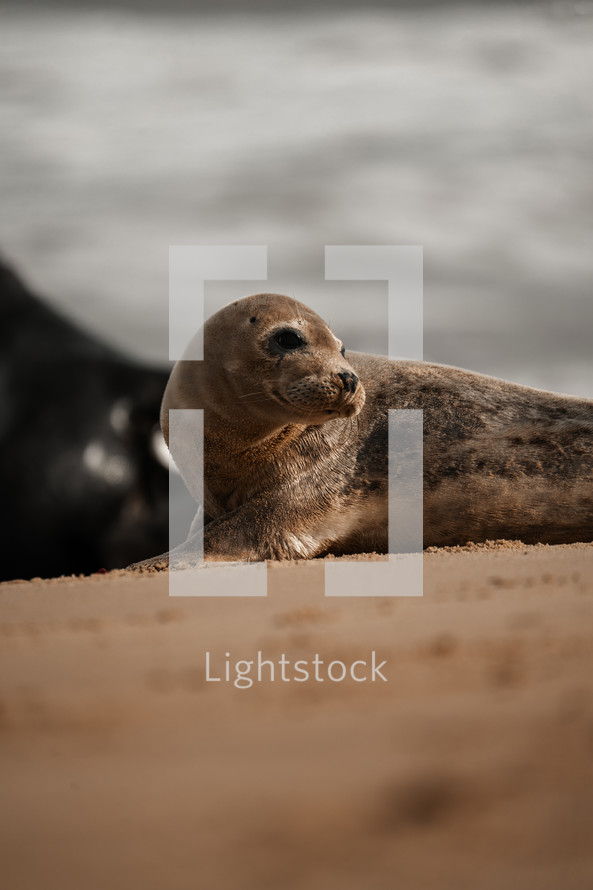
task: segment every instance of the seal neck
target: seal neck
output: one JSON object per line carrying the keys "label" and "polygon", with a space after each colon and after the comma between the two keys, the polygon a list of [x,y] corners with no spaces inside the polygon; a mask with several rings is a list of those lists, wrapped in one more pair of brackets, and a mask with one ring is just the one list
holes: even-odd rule
{"label": "seal neck", "polygon": [[206,409],[204,416],[204,438],[206,447],[224,451],[226,455],[233,454],[240,456],[247,452],[274,449],[293,442],[301,437],[311,427],[291,423],[283,426],[266,424],[251,418],[240,417],[235,420],[219,414],[216,410]]}

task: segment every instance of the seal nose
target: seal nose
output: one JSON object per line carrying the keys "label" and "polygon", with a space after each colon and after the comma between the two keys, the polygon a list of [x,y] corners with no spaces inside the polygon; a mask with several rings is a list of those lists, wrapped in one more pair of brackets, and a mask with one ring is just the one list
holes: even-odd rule
{"label": "seal nose", "polygon": [[356,389],[359,382],[357,376],[350,372],[342,372],[337,375],[342,382],[344,390],[349,393],[354,393]]}

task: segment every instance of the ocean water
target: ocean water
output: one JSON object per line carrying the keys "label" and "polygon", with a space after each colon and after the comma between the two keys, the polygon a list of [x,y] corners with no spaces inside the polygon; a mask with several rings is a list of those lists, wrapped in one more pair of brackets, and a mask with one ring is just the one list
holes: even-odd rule
{"label": "ocean water", "polygon": [[167,361],[169,244],[269,244],[269,281],[209,285],[207,307],[262,289],[278,289],[318,308],[350,348],[386,351],[386,289],[380,282],[330,285],[322,280],[324,244],[422,244],[425,251],[425,357],[549,389],[593,397],[593,101],[593,2],[511,5],[485,5],[289,14],[186,14],[3,8],[0,53],[0,248],[54,304],[93,331],[131,353],[157,361]]}

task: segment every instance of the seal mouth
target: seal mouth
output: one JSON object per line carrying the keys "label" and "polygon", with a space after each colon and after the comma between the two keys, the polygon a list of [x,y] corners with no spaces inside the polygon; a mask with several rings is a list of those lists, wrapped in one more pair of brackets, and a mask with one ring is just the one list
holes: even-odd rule
{"label": "seal mouth", "polygon": [[294,408],[295,406],[287,399],[283,396],[276,390],[272,390],[271,395],[279,402],[284,405]]}
{"label": "seal mouth", "polygon": [[303,407],[294,403],[284,396],[277,390],[272,390],[271,395],[282,405],[289,408],[300,415],[306,417],[313,415],[325,415],[327,419],[344,417],[348,418],[358,413],[360,408],[351,400],[335,408],[328,408],[313,405],[307,407]]}
{"label": "seal mouth", "polygon": [[[272,390],[271,394],[282,406],[287,407],[300,415],[307,416],[312,412],[307,409],[295,404],[276,390]],[[319,409],[319,413],[335,414],[336,412],[332,410],[325,412],[321,409]]]}

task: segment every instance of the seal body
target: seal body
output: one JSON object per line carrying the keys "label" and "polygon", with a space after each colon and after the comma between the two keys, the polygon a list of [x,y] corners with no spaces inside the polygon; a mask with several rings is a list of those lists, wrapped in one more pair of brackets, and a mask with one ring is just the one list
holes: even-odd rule
{"label": "seal body", "polygon": [[0,389],[3,395],[0,423],[0,487],[4,517],[0,579],[43,577],[121,567],[165,548],[168,540],[168,475],[165,462],[157,456],[159,410],[169,371],[131,361],[80,330],[41,301],[12,270],[0,262]]}
{"label": "seal body", "polygon": [[[420,362],[394,361],[378,356],[347,352],[322,319],[305,306],[281,295],[263,294],[237,301],[213,316],[204,328],[204,362],[181,361],[175,366],[164,396],[161,423],[173,456],[190,491],[200,500],[201,484],[191,423],[173,442],[169,435],[169,409],[201,407],[204,411],[204,548],[206,557],[217,559],[305,558],[387,550],[388,409],[422,409],[424,413],[424,546],[460,544],[505,538],[533,542],[560,543],[593,540],[593,402],[544,392],[455,368]],[[192,532],[181,551],[191,553]]]}

